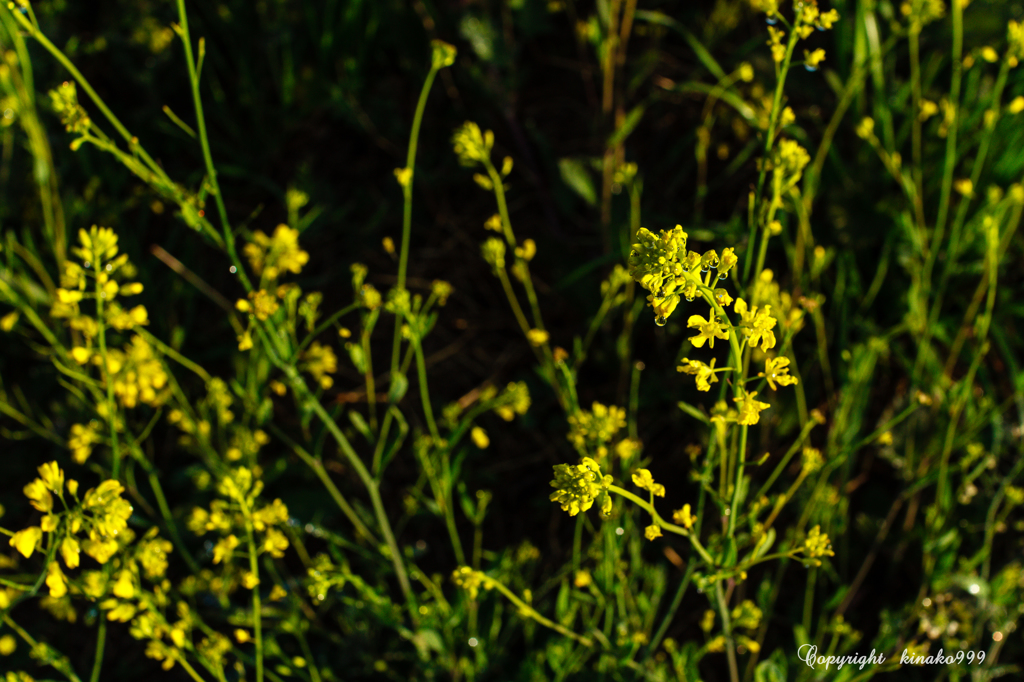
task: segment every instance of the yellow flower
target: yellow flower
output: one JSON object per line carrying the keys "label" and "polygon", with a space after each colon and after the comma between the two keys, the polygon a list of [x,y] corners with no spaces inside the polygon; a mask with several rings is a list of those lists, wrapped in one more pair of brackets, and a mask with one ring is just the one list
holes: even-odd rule
{"label": "yellow flower", "polygon": [[966,178],[955,180],[953,184],[954,189],[960,194],[966,197],[973,197],[973,184],[971,180]]}
{"label": "yellow flower", "polygon": [[814,473],[822,468],[823,460],[820,449],[809,447],[804,447],[802,454],[801,464],[802,472],[807,474]]}
{"label": "yellow flower", "polygon": [[602,476],[600,467],[596,461],[588,457],[583,457],[579,465],[561,464],[553,466],[555,479],[549,484],[556,489],[550,496],[550,500],[559,503],[563,510],[574,516],[591,508],[596,500],[599,504],[602,512],[606,516],[612,511],[612,501],[608,491],[613,479],[610,475]]}
{"label": "yellow flower", "polygon": [[805,67],[812,69],[817,69],[821,62],[824,61],[826,53],[824,49],[819,48],[811,51],[804,50],[805,62]]}
{"label": "yellow flower", "polygon": [[439,40],[431,40],[432,54],[432,68],[436,70],[453,65],[457,54],[456,47],[446,42]]}
{"label": "yellow flower", "polygon": [[570,426],[570,431],[568,438],[581,454],[585,454],[589,448],[599,447],[611,441],[617,432],[626,425],[625,410],[616,406],[606,406],[595,401],[592,405],[591,411],[581,410],[576,415],[570,415],[567,420]]}
{"label": "yellow flower", "polygon": [[574,579],[574,586],[578,588],[583,588],[589,586],[594,581],[589,571],[581,570],[576,572]]}
{"label": "yellow flower", "polygon": [[53,498],[45,483],[39,479],[35,479],[23,488],[24,495],[29,499],[32,506],[39,511],[48,512],[53,509]]}
{"label": "yellow flower", "polygon": [[275,558],[282,558],[285,550],[289,547],[289,543],[285,535],[276,529],[268,530],[264,539],[263,550]]}
{"label": "yellow flower", "polygon": [[122,569],[119,574],[112,591],[115,596],[125,599],[131,599],[136,594],[132,573],[126,569]]}
{"label": "yellow flower", "polygon": [[698,315],[691,315],[688,320],[687,325],[688,328],[697,328],[700,332],[689,339],[693,346],[699,348],[707,341],[712,349],[716,338],[727,340],[729,337],[728,333],[722,326],[713,314],[709,314],[710,319],[706,320],[702,317]]}
{"label": "yellow flower", "polygon": [[53,598],[61,598],[67,594],[67,583],[66,578],[60,568],[59,563],[55,561],[51,561],[49,565],[48,574],[45,582],[49,589],[49,595]]}
{"label": "yellow flower", "polygon": [[[412,168],[396,168],[393,172],[399,184],[404,188],[410,183],[412,176]],[[392,243],[392,247],[389,253],[393,253],[394,249],[393,241]]]}
{"label": "yellow flower", "polygon": [[14,533],[8,544],[14,548],[26,558],[31,556],[43,534],[42,529],[37,526],[33,526]]}
{"label": "yellow flower", "polygon": [[779,357],[774,359],[766,358],[764,372],[758,374],[760,376],[765,377],[772,390],[777,390],[776,384],[783,386],[794,385],[798,383],[797,377],[789,375],[789,370],[790,360],[785,357]]}
{"label": "yellow flower", "polygon": [[831,546],[831,542],[826,534],[820,534],[820,526],[816,525],[809,533],[805,541],[803,549],[807,555],[813,558],[824,556],[834,556]]}
{"label": "yellow flower", "polygon": [[0,318],[0,330],[6,332],[10,332],[19,319],[19,313],[15,311],[8,314]]}
{"label": "yellow flower", "polygon": [[276,280],[282,270],[298,274],[309,259],[309,254],[299,248],[298,240],[299,234],[298,230],[290,228],[286,225],[279,224],[271,237],[260,231],[253,232],[253,240],[243,248],[243,252],[248,259],[254,272],[270,280]]}
{"label": "yellow flower", "polygon": [[247,643],[252,639],[248,631],[241,629],[236,629],[234,632],[235,637],[237,642],[241,644]]}
{"label": "yellow flower", "polygon": [[214,547],[214,552],[213,561],[216,565],[231,555],[232,551],[240,544],[238,538],[232,534],[220,540]]}
{"label": "yellow flower", "polygon": [[467,566],[463,566],[456,569],[452,575],[452,580],[455,585],[463,589],[467,590],[471,599],[476,599],[480,588],[484,583],[482,573]]}
{"label": "yellow flower", "polygon": [[544,345],[549,340],[549,333],[546,331],[538,329],[531,329],[527,334],[527,338],[531,345],[538,347]]}
{"label": "yellow flower", "polygon": [[287,594],[285,589],[279,585],[275,584],[270,593],[268,597],[268,601],[278,601],[284,598]]}
{"label": "yellow flower", "polygon": [[531,401],[528,388],[525,382],[510,382],[495,402],[494,410],[504,421],[512,421],[516,414],[522,416],[528,411]]}
{"label": "yellow flower", "polygon": [[891,445],[893,442],[893,437],[892,432],[887,430],[878,437],[877,441],[880,445],[885,446]]}
{"label": "yellow flower", "polygon": [[772,53],[773,60],[778,63],[784,60],[787,48],[783,41],[786,32],[769,25],[768,29],[770,38],[767,44],[769,45]]}
{"label": "yellow flower", "polygon": [[258,290],[249,294],[253,312],[260,321],[266,320],[278,310],[279,306],[276,296],[263,289]]}
{"label": "yellow flower", "polygon": [[746,302],[740,297],[734,304],[734,309],[741,317],[742,321],[740,325],[749,345],[753,348],[760,340],[762,351],[766,351],[775,346],[776,339],[772,330],[777,322],[775,318],[770,316],[771,306],[767,305],[760,309],[756,305],[749,309]]}
{"label": "yellow flower", "polygon": [[485,449],[489,446],[490,441],[486,432],[483,428],[476,426],[471,431],[471,438],[478,448]]}
{"label": "yellow flower", "polygon": [[705,392],[710,391],[710,384],[718,382],[717,376],[714,371],[716,358],[712,358],[710,365],[705,364],[705,363],[684,358],[681,364],[677,367],[677,371],[689,374],[696,375],[696,385],[698,390]]}
{"label": "yellow flower", "polygon": [[302,361],[301,366],[303,370],[309,372],[319,383],[329,374],[333,374],[337,372],[337,357],[332,348],[328,346],[324,346],[317,342],[313,342],[303,353],[301,357]]}
{"label": "yellow flower", "polygon": [[653,524],[646,527],[644,533],[646,539],[650,541],[663,536],[663,534],[659,526]]}
{"label": "yellow flower", "polygon": [[78,568],[80,561],[80,547],[77,539],[69,535],[65,537],[61,544],[60,549],[61,554],[66,566],[70,569]]}
{"label": "yellow flower", "polygon": [[16,650],[16,640],[11,635],[7,634],[0,638],[0,655],[7,656],[11,655]]}
{"label": "yellow flower", "polygon": [[642,489],[650,491],[654,496],[665,497],[665,487],[661,484],[656,484],[649,469],[641,468],[636,471],[632,476],[633,483]]}
{"label": "yellow flower", "polygon": [[693,527],[697,519],[696,515],[691,514],[691,505],[686,504],[681,508],[673,513],[673,520],[678,524],[689,530]]}
{"label": "yellow flower", "polygon": [[59,467],[56,461],[43,464],[37,468],[43,482],[50,491],[59,494],[63,491],[64,477],[64,473]]}
{"label": "yellow flower", "polygon": [[114,259],[118,252],[118,237],[111,228],[101,228],[93,225],[87,233],[84,229],[79,229],[79,240],[80,246],[72,248],[72,252],[79,258],[90,263],[106,261]]}
{"label": "yellow flower", "polygon": [[243,574],[242,583],[245,588],[251,590],[260,584],[259,578],[253,573],[248,571]]}
{"label": "yellow flower", "polygon": [[741,425],[753,425],[758,423],[760,412],[771,406],[767,403],[761,402],[755,399],[757,392],[750,392],[743,390],[743,397],[734,398],[734,402],[738,403],[739,418],[737,423]]}
{"label": "yellow flower", "polygon": [[493,131],[488,130],[484,134],[476,123],[468,121],[454,133],[452,140],[454,150],[458,157],[460,164],[470,167],[489,161],[494,141]]}

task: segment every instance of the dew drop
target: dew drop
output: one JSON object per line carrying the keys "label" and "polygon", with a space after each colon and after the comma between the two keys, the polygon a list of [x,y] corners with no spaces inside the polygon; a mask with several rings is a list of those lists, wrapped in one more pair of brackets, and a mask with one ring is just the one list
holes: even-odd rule
{"label": "dew drop", "polygon": [[667,322],[667,318],[663,316],[657,316],[655,320],[655,324],[660,327],[661,327],[665,326]]}
{"label": "dew drop", "polygon": [[718,275],[718,279],[720,280],[724,280],[728,277],[728,273],[727,272],[723,272]]}
{"label": "dew drop", "polygon": [[805,64],[804,66],[807,71],[809,72],[813,72],[817,71],[817,67],[813,67],[809,65]]}
{"label": "dew drop", "polygon": [[694,301],[694,297],[692,296],[686,296],[686,301],[688,302],[692,302]]}
{"label": "dew drop", "polygon": [[710,268],[706,265],[703,265],[701,269],[702,274],[707,274]]}
{"label": "dew drop", "polygon": [[235,266],[231,265],[229,269],[229,272],[233,274],[237,271]]}
{"label": "dew drop", "polygon": [[778,22],[777,18],[776,18],[772,16],[768,16],[770,17],[766,17],[766,23],[770,25],[774,25]]}

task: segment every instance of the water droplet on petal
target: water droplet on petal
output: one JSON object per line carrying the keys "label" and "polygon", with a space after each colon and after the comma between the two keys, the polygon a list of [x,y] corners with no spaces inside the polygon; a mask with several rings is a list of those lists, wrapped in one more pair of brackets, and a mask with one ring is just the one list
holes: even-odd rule
{"label": "water droplet on petal", "polygon": [[709,268],[707,265],[703,265],[701,269],[702,274],[707,274],[709,270]]}
{"label": "water droplet on petal", "polygon": [[718,279],[720,280],[724,280],[728,277],[728,273],[727,272],[723,272],[718,275]]}
{"label": "water droplet on petal", "polygon": [[667,318],[664,316],[657,316],[655,320],[655,324],[660,327],[661,327],[665,326],[667,322]]}
{"label": "water droplet on petal", "polygon": [[693,296],[686,296],[686,301],[689,302],[693,302],[694,298]]}
{"label": "water droplet on petal", "polygon": [[817,67],[815,67],[805,64],[804,66],[807,71],[809,72],[813,72],[817,71]]}
{"label": "water droplet on petal", "polygon": [[768,16],[770,17],[766,17],[766,23],[770,25],[774,25],[776,24],[778,20],[773,16]]}

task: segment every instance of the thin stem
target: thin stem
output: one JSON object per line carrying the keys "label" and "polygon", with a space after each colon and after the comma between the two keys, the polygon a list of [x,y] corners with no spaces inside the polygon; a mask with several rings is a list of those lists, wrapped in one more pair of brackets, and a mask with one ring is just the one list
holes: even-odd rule
{"label": "thin stem", "polygon": [[731,682],[739,682],[739,676],[735,650],[735,646],[732,634],[731,622],[725,598],[722,590],[721,581],[717,581],[715,585],[716,600],[718,604],[726,638],[727,655]]}
{"label": "thin stem", "polygon": [[106,627],[107,623],[106,618],[100,617],[99,622],[96,648],[95,653],[94,662],[90,677],[90,682],[98,682],[100,678],[100,674],[104,655],[106,632]]}
{"label": "thin stem", "polygon": [[[199,87],[199,80],[194,59],[184,0],[177,0],[180,28],[180,35],[184,47],[194,105],[198,134],[211,191],[214,196],[222,226],[224,242],[232,262],[236,264],[237,274],[247,290],[251,289],[245,270],[239,265],[234,236],[231,229],[222,195],[217,178],[217,172],[212,159]],[[199,46],[202,52],[202,38]]]}
{"label": "thin stem", "polygon": [[95,292],[97,312],[96,322],[98,327],[97,336],[102,360],[106,388],[107,410],[107,418],[113,455],[112,476],[115,480],[119,478],[121,455],[116,427],[117,415],[117,409],[113,391],[113,379],[111,375],[105,335],[105,325],[103,305],[105,295],[102,289],[101,277],[106,274],[102,268],[101,253],[94,253],[92,263],[94,272]]}
{"label": "thin stem", "polygon": [[256,682],[263,682],[264,673],[263,668],[263,648],[261,603],[259,585],[259,568],[257,558],[257,551],[250,511],[243,500],[242,502],[246,528],[246,533],[250,571],[255,578],[255,584],[252,589],[253,624],[255,645],[256,667]]}

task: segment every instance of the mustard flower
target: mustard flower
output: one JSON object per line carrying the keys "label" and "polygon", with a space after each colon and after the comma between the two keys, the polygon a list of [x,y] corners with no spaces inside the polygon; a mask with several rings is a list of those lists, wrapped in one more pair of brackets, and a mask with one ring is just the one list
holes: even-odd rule
{"label": "mustard flower", "polygon": [[511,421],[517,414],[521,416],[527,412],[531,404],[529,391],[525,382],[510,382],[500,396],[496,399],[494,410],[504,421]]}
{"label": "mustard flower", "polygon": [[52,107],[57,114],[68,132],[83,133],[89,130],[91,123],[89,116],[78,101],[76,86],[73,81],[65,81],[57,88],[49,92]]}
{"label": "mustard flower", "polygon": [[740,297],[734,304],[734,310],[741,316],[742,322],[740,326],[750,346],[756,346],[760,340],[762,351],[775,347],[776,341],[774,334],[771,330],[775,327],[777,321],[771,315],[771,306],[767,305],[759,310],[757,305],[748,309],[747,303]]}
{"label": "mustard flower", "polygon": [[688,530],[690,530],[696,522],[698,516],[691,514],[691,505],[685,504],[681,509],[677,510],[673,513],[673,518],[674,522],[682,526]]}
{"label": "mustard flower", "polygon": [[820,470],[823,465],[823,458],[820,450],[812,447],[804,447],[801,459],[801,469],[803,473],[810,474]]}
{"label": "mustard flower", "polygon": [[505,267],[505,261],[506,245],[504,241],[498,238],[493,237],[486,240],[482,245],[481,250],[483,258],[491,267],[494,272],[496,273]]}
{"label": "mustard flower", "polygon": [[616,406],[607,406],[595,401],[590,411],[582,410],[575,414],[568,417],[570,428],[569,439],[577,450],[583,454],[587,452],[588,447],[600,447],[609,442],[619,430],[626,426],[625,410]]}
{"label": "mustard flower", "polygon": [[66,595],[68,591],[67,586],[67,580],[60,567],[58,562],[53,561],[49,564],[47,577],[45,581],[48,588],[50,597],[55,598],[60,598]]}
{"label": "mustard flower", "polygon": [[318,342],[313,342],[302,354],[301,368],[312,375],[322,388],[327,389],[333,385],[333,379],[327,375],[337,373],[337,357],[331,347],[322,345]]}
{"label": "mustard flower", "polygon": [[264,321],[274,314],[279,309],[279,304],[275,295],[263,289],[249,293],[251,305],[251,310],[259,320]]}
{"label": "mustard flower", "polygon": [[36,509],[43,512],[50,512],[53,508],[53,498],[50,491],[42,480],[37,478],[32,481],[23,488],[23,493],[29,500],[31,505]]}
{"label": "mustard flower", "polygon": [[773,391],[777,389],[776,384],[783,386],[794,385],[798,383],[797,377],[789,375],[789,370],[790,360],[785,357],[780,357],[776,358],[767,358],[765,362],[765,370],[758,375],[766,378],[769,385]]}
{"label": "mustard flower", "polygon": [[296,274],[300,273],[304,265],[308,264],[309,256],[308,252],[301,250],[298,243],[299,231],[281,223],[276,227],[272,237],[259,230],[253,233],[252,241],[243,247],[243,252],[255,273],[271,281],[276,280],[281,272],[287,271]]}
{"label": "mustard flower", "polygon": [[697,328],[700,332],[689,339],[693,346],[699,348],[703,346],[706,341],[709,343],[709,347],[713,348],[715,338],[727,340],[729,337],[728,333],[722,326],[713,314],[709,314],[709,319],[705,319],[698,315],[691,315],[688,320],[687,325],[688,328]]}
{"label": "mustard flower", "polygon": [[454,64],[457,53],[456,47],[446,42],[439,40],[431,40],[432,54],[432,68],[436,70],[450,66]]}
{"label": "mustard flower", "polygon": [[710,365],[697,361],[684,358],[681,364],[677,367],[677,371],[689,374],[696,375],[696,385],[698,390],[705,392],[710,391],[710,384],[718,382],[714,369],[715,369],[716,358],[712,358]]}
{"label": "mustard flower", "polygon": [[636,471],[632,476],[633,483],[642,489],[651,492],[653,496],[664,497],[666,492],[664,485],[655,483],[651,473],[648,469],[642,468]]}
{"label": "mustard flower", "polygon": [[822,61],[824,61],[826,53],[824,49],[819,48],[812,51],[804,50],[805,63],[805,67],[811,70],[817,69]]}
{"label": "mustard flower", "polygon": [[787,48],[783,41],[786,32],[769,25],[768,30],[770,38],[767,43],[770,47],[773,59],[777,64],[784,60]]}
{"label": "mustard flower", "polygon": [[738,403],[738,409],[739,415],[737,423],[741,425],[753,425],[758,423],[760,412],[771,406],[767,403],[761,402],[755,399],[757,392],[749,392],[744,389],[741,397],[734,398],[734,402]]}
{"label": "mustard flower", "polygon": [[476,426],[471,431],[471,437],[475,445],[480,449],[486,449],[490,443],[487,433],[483,428]]}
{"label": "mustard flower", "polygon": [[93,225],[88,232],[84,229],[79,229],[79,246],[72,248],[72,253],[82,260],[92,264],[96,262],[110,261],[116,257],[118,252],[118,235],[110,228],[103,228]]}
{"label": "mustard flower", "polygon": [[804,544],[803,549],[808,556],[814,558],[825,556],[834,556],[831,546],[831,542],[827,534],[823,534],[819,531],[821,526],[817,525],[810,530]]}
{"label": "mustard flower", "polygon": [[546,330],[536,329],[530,329],[527,333],[527,338],[531,345],[537,347],[541,346],[547,343],[549,339],[549,334]]}
{"label": "mustard flower", "polygon": [[579,465],[561,464],[554,466],[554,480],[549,484],[556,489],[550,496],[551,501],[558,502],[563,510],[574,516],[591,508],[596,500],[599,504],[602,514],[606,516],[611,513],[612,503],[608,490],[613,478],[609,475],[602,476],[598,462],[588,457],[583,457]]}
{"label": "mustard flower", "polygon": [[469,594],[470,598],[475,600],[478,595],[480,587],[484,585],[483,575],[480,571],[476,571],[467,566],[463,566],[456,569],[452,575],[452,581],[459,587],[466,590]]}
{"label": "mustard flower", "polygon": [[633,245],[633,249],[628,259],[629,273],[642,287],[656,295],[674,290],[675,278],[683,275],[684,269],[680,261],[686,257],[686,247],[688,234],[678,225],[671,230],[663,230],[657,235],[645,228],[640,228],[637,234],[637,243]]}
{"label": "mustard flower", "polygon": [[454,150],[458,157],[461,165],[470,167],[489,161],[494,141],[493,132],[489,130],[482,134],[480,128],[475,122],[466,121],[454,134],[452,140]]}
{"label": "mustard flower", "polygon": [[26,558],[30,557],[35,550],[44,533],[39,526],[32,526],[17,532],[10,538],[9,545],[14,548]]}
{"label": "mustard flower", "polygon": [[60,552],[66,566],[70,569],[78,567],[80,560],[80,545],[78,541],[75,537],[68,535],[62,541],[60,547]]}
{"label": "mustard flower", "polygon": [[1007,60],[1008,65],[1012,68],[1017,66],[1020,59],[1024,58],[1024,24],[1012,20],[1008,22],[1007,37],[1008,41]]}
{"label": "mustard flower", "polygon": [[233,533],[218,541],[214,547],[213,554],[213,564],[219,563],[225,559],[230,557],[233,551],[240,543],[237,537]]}
{"label": "mustard flower", "polygon": [[646,527],[644,533],[646,540],[652,541],[658,538],[663,536],[661,529],[658,525],[653,524]]}

